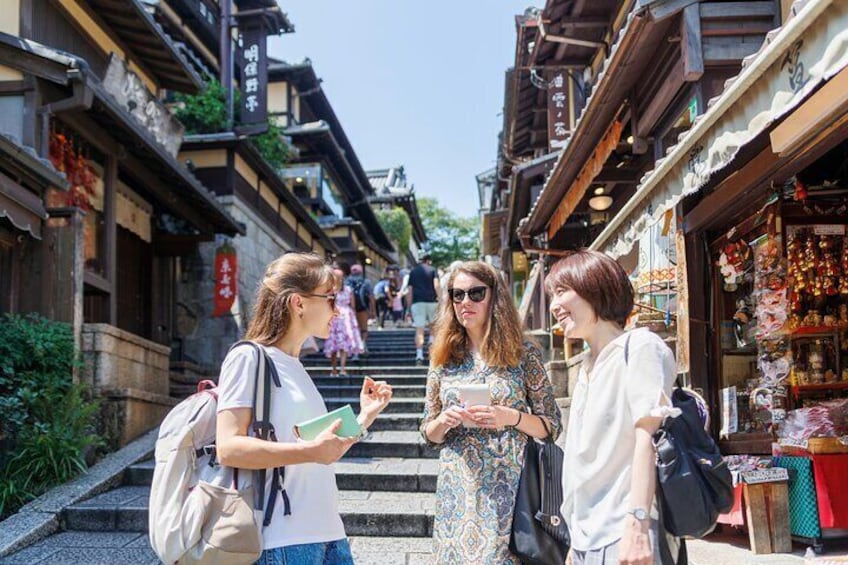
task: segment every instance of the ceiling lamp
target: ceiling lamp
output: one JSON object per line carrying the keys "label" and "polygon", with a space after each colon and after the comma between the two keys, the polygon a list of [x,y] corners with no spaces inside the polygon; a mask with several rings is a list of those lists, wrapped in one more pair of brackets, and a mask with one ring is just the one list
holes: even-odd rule
{"label": "ceiling lamp", "polygon": [[604,211],[608,209],[612,206],[613,200],[612,196],[604,195],[599,195],[593,197],[589,199],[588,204],[591,209],[598,211]]}
{"label": "ceiling lamp", "polygon": [[604,194],[605,189],[603,188],[605,187],[598,187],[594,189],[594,194],[597,195],[595,196]]}

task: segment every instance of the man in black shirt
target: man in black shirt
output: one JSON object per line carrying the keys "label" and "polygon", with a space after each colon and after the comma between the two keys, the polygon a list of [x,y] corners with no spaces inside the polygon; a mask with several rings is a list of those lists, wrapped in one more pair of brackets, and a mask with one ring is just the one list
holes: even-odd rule
{"label": "man in black shirt", "polygon": [[421,261],[409,274],[409,300],[411,304],[411,310],[413,321],[413,325],[416,329],[415,341],[416,347],[416,365],[423,365],[424,328],[430,328],[432,337],[432,324],[435,320],[440,293],[439,278],[436,270],[431,264],[431,258],[428,252],[421,255]]}

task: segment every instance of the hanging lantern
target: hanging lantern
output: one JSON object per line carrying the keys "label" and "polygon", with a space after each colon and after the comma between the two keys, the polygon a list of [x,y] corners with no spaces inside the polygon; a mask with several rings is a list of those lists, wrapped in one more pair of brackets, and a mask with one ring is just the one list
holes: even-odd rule
{"label": "hanging lantern", "polygon": [[214,308],[213,317],[218,317],[229,313],[234,303],[237,292],[237,261],[236,250],[229,243],[225,243],[216,250],[214,265],[215,279]]}

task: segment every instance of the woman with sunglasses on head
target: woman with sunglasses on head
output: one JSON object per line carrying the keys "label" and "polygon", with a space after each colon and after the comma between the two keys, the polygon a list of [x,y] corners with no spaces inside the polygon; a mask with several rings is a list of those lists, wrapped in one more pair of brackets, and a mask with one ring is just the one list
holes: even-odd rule
{"label": "woman with sunglasses on head", "polygon": [[[429,444],[441,447],[434,535],[434,561],[441,564],[476,563],[520,564],[520,560],[509,551],[512,517],[526,443],[529,438],[545,438],[551,432],[555,438],[561,430],[560,413],[538,348],[524,340],[522,323],[506,285],[495,268],[482,262],[466,262],[456,267],[446,279],[449,299],[441,302],[431,354],[422,435]],[[491,406],[465,404],[458,387],[470,384],[486,385]]]}
{"label": "woman with sunglasses on head", "polygon": [[[589,347],[589,355],[580,366],[570,408],[563,462],[563,502],[561,514],[568,524],[571,537],[570,561],[575,565],[653,565],[679,559],[661,560],[659,527],[654,499],[656,471],[652,436],[666,415],[672,414],[669,399],[676,373],[676,366],[671,350],[660,337],[644,328],[626,333],[623,328],[634,307],[634,292],[627,273],[615,260],[600,252],[581,250],[557,262],[546,279],[546,289],[551,297],[551,310],[567,338],[584,340]],[[678,540],[663,535],[662,541],[668,558],[678,554]]]}
{"label": "woman with sunglasses on head", "polygon": [[[302,344],[310,336],[327,338],[335,312],[334,304],[340,277],[316,254],[289,253],[269,264],[258,290],[253,315],[245,338],[261,345],[273,363],[281,383],[279,388],[272,386],[270,415],[277,441],[266,441],[252,436],[249,428],[252,420],[257,352],[249,346],[234,347],[224,360],[219,380],[216,450],[221,465],[239,469],[269,469],[285,466],[284,482],[272,510],[270,525],[263,528],[263,551],[258,564],[295,563],[307,565],[352,564],[353,560],[338,509],[335,474],[330,464],[341,458],[357,439],[337,437],[334,432],[342,425],[339,419],[313,441],[298,440],[294,434],[294,425],[327,413],[323,399],[298,358]],[[365,378],[360,395],[360,414],[357,418],[364,432],[393,397],[390,385]],[[272,473],[267,473],[266,493],[272,492]]]}
{"label": "woman with sunglasses on head", "polygon": [[[334,291],[336,296],[335,303],[337,314],[331,325],[329,335],[324,344],[324,353],[331,361],[331,377],[339,376],[346,377],[346,363],[348,358],[354,355],[362,353],[364,349],[353,305],[354,299],[352,288],[343,282],[350,274],[350,267],[345,263],[340,263],[334,271],[336,277],[339,281],[338,286]],[[338,356],[340,359],[341,372],[337,374],[336,365]]]}

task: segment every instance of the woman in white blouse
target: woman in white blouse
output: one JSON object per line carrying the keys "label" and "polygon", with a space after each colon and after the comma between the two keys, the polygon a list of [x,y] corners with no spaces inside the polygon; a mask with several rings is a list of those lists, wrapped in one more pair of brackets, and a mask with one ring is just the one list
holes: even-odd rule
{"label": "woman in white blouse", "polygon": [[[589,347],[589,355],[580,368],[571,406],[567,430],[563,479],[564,495],[562,514],[568,524],[572,542],[569,560],[575,564],[616,564],[651,565],[661,563],[656,506],[654,496],[656,485],[655,454],[651,439],[667,411],[675,375],[675,363],[670,349],[658,336],[646,330],[625,332],[623,327],[634,306],[633,288],[625,271],[613,259],[599,252],[580,250],[556,263],[545,281],[551,298],[551,310],[568,338],[585,340]],[[677,554],[676,540],[671,540],[669,556]]]}

